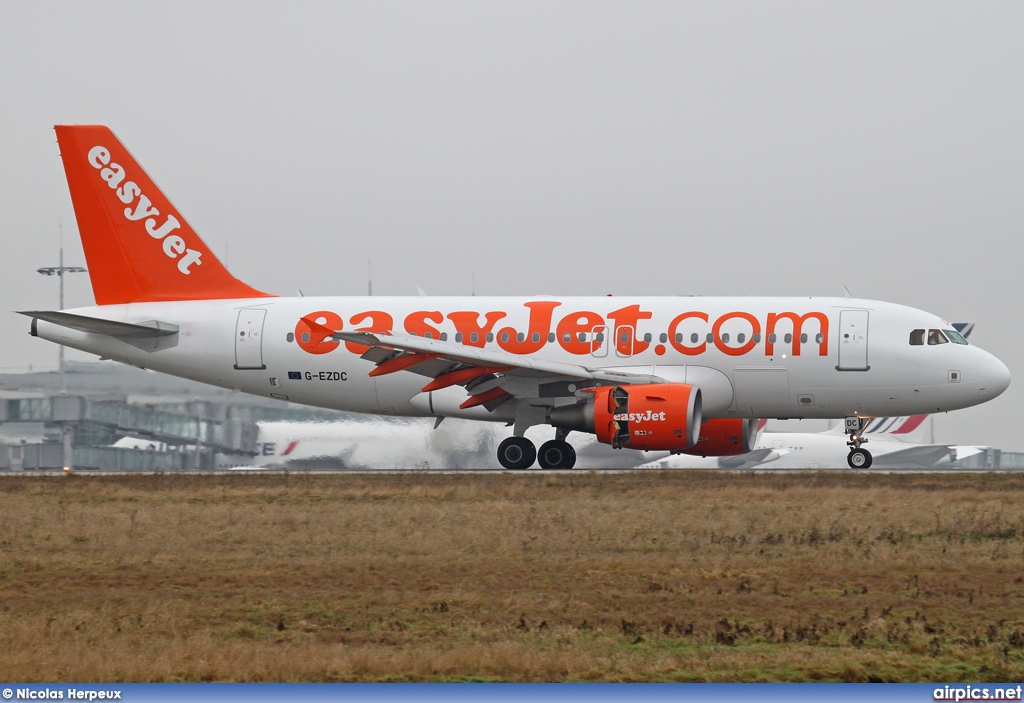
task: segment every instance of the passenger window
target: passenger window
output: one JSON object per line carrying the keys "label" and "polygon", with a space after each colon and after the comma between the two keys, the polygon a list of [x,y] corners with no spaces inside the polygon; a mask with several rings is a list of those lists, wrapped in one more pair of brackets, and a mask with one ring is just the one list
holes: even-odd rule
{"label": "passenger window", "polygon": [[598,332],[595,338],[596,340],[599,344],[604,342],[604,333],[602,332]]}
{"label": "passenger window", "polygon": [[486,341],[489,343],[493,342],[494,338],[494,337],[493,333],[487,333],[486,337]]}
{"label": "passenger window", "polygon": [[729,333],[725,333],[721,335],[721,336],[723,343],[728,343],[730,338],[730,337]]}
{"label": "passenger window", "polygon": [[800,335],[800,342],[803,343],[807,343],[808,339],[808,334],[804,333]]}
{"label": "passenger window", "polygon": [[746,338],[744,333],[739,333],[737,336],[737,342],[741,344],[744,343]]}
{"label": "passenger window", "polygon": [[948,341],[939,329],[930,329],[928,333],[928,345],[936,345],[948,343]]}
{"label": "passenger window", "polygon": [[768,335],[768,339],[769,343],[773,344],[776,343],[777,339],[777,335],[774,333],[772,333]]}
{"label": "passenger window", "polygon": [[660,342],[663,344],[667,342],[667,334],[665,333],[661,333],[659,337]]}
{"label": "passenger window", "polygon": [[909,344],[915,346],[924,344],[925,329],[914,329],[910,334]]}
{"label": "passenger window", "polygon": [[954,343],[964,345],[969,345],[968,341],[956,330],[943,330],[943,332],[948,339]]}
{"label": "passenger window", "polygon": [[539,343],[540,341],[540,333],[536,332],[535,332],[531,335],[531,339],[533,343]]}
{"label": "passenger window", "polygon": [[815,339],[816,343],[820,344],[824,342],[824,338],[825,339],[823,334],[819,333],[820,334],[817,334]]}
{"label": "passenger window", "polygon": [[549,332],[548,337],[548,342],[551,343],[555,342],[556,338],[555,333],[551,332]]}
{"label": "passenger window", "polygon": [[695,344],[698,342],[699,336],[697,333],[692,333],[691,336],[691,344]]}
{"label": "passenger window", "polygon": [[455,342],[457,343],[461,343],[463,339],[463,334],[460,332],[455,334]]}
{"label": "passenger window", "polygon": [[706,339],[707,343],[713,343],[714,341],[714,336],[712,333],[708,333]]}
{"label": "passenger window", "polygon": [[477,343],[479,340],[479,333],[475,332],[471,332],[470,339],[471,343]]}
{"label": "passenger window", "polygon": [[752,338],[755,344],[760,343],[761,341],[761,334],[759,333],[755,333]]}
{"label": "passenger window", "polygon": [[792,334],[788,333],[784,335],[784,342],[788,344],[793,342],[792,341]]}
{"label": "passenger window", "polygon": [[644,336],[644,341],[645,343],[649,343],[652,341],[652,337],[650,333],[646,333]]}
{"label": "passenger window", "polygon": [[502,333],[501,334],[501,342],[506,343],[509,341],[509,334],[508,332],[504,332]]}

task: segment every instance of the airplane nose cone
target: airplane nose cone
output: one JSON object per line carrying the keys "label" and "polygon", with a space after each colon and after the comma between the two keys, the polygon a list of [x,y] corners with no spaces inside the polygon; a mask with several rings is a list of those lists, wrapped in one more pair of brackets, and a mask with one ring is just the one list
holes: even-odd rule
{"label": "airplane nose cone", "polygon": [[998,359],[990,354],[986,354],[979,364],[979,394],[983,402],[995,398],[1006,390],[1010,384],[1011,377],[1008,368]]}

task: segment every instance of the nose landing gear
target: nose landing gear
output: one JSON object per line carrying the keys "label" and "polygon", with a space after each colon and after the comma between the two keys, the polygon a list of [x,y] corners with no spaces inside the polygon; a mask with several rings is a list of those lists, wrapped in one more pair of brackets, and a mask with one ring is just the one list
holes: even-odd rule
{"label": "nose landing gear", "polygon": [[862,449],[861,445],[869,441],[861,434],[871,419],[860,417],[848,417],[845,421],[845,427],[849,440],[846,444],[852,449],[847,457],[848,465],[854,469],[869,469],[872,464],[872,456],[868,450]]}

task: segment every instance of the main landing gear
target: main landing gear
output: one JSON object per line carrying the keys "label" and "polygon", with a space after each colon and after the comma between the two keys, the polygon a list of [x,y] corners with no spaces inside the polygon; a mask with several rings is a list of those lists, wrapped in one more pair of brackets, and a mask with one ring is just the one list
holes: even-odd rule
{"label": "main landing gear", "polygon": [[572,446],[562,438],[557,438],[543,443],[538,451],[530,440],[524,437],[512,437],[504,439],[500,444],[497,453],[499,463],[507,470],[524,470],[530,468],[536,459],[542,469],[570,469],[574,467],[576,460],[576,453]]}
{"label": "main landing gear", "polygon": [[568,442],[558,439],[553,439],[542,444],[538,453],[538,460],[541,468],[546,469],[571,469],[575,465],[576,459],[576,454],[574,449]]}
{"label": "main landing gear", "polygon": [[872,464],[872,454],[860,446],[868,441],[862,435],[863,431],[869,422],[870,418],[850,417],[845,420],[846,433],[849,437],[847,444],[851,449],[847,457],[848,465],[854,469],[869,469]]}
{"label": "main landing gear", "polygon": [[497,453],[499,462],[506,470],[526,470],[534,463],[537,454],[535,446],[528,438],[512,436],[507,438],[500,443]]}

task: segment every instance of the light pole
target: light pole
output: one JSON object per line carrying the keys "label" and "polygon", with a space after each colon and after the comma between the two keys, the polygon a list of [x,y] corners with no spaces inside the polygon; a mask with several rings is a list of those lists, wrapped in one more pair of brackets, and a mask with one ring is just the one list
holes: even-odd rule
{"label": "light pole", "polygon": [[[67,273],[82,273],[87,272],[87,268],[76,266],[64,266],[63,249],[62,244],[59,251],[59,266],[55,267],[45,267],[37,269],[38,273],[48,276],[55,275],[59,277],[59,306],[58,310],[63,310],[64,306],[64,278]],[[59,345],[59,369],[62,381],[61,380],[63,390],[63,383],[65,360],[64,349],[64,345]]]}
{"label": "light pole", "polygon": [[[87,269],[77,266],[64,266],[63,248],[62,241],[59,250],[59,265],[55,267],[45,267],[37,269],[38,273],[48,276],[59,276],[59,311],[64,309],[64,276],[69,273],[85,273]],[[74,427],[66,422],[61,424],[63,455],[63,463],[66,472],[72,468],[73,452]],[[65,360],[64,345],[58,345],[61,394],[65,393]]]}

